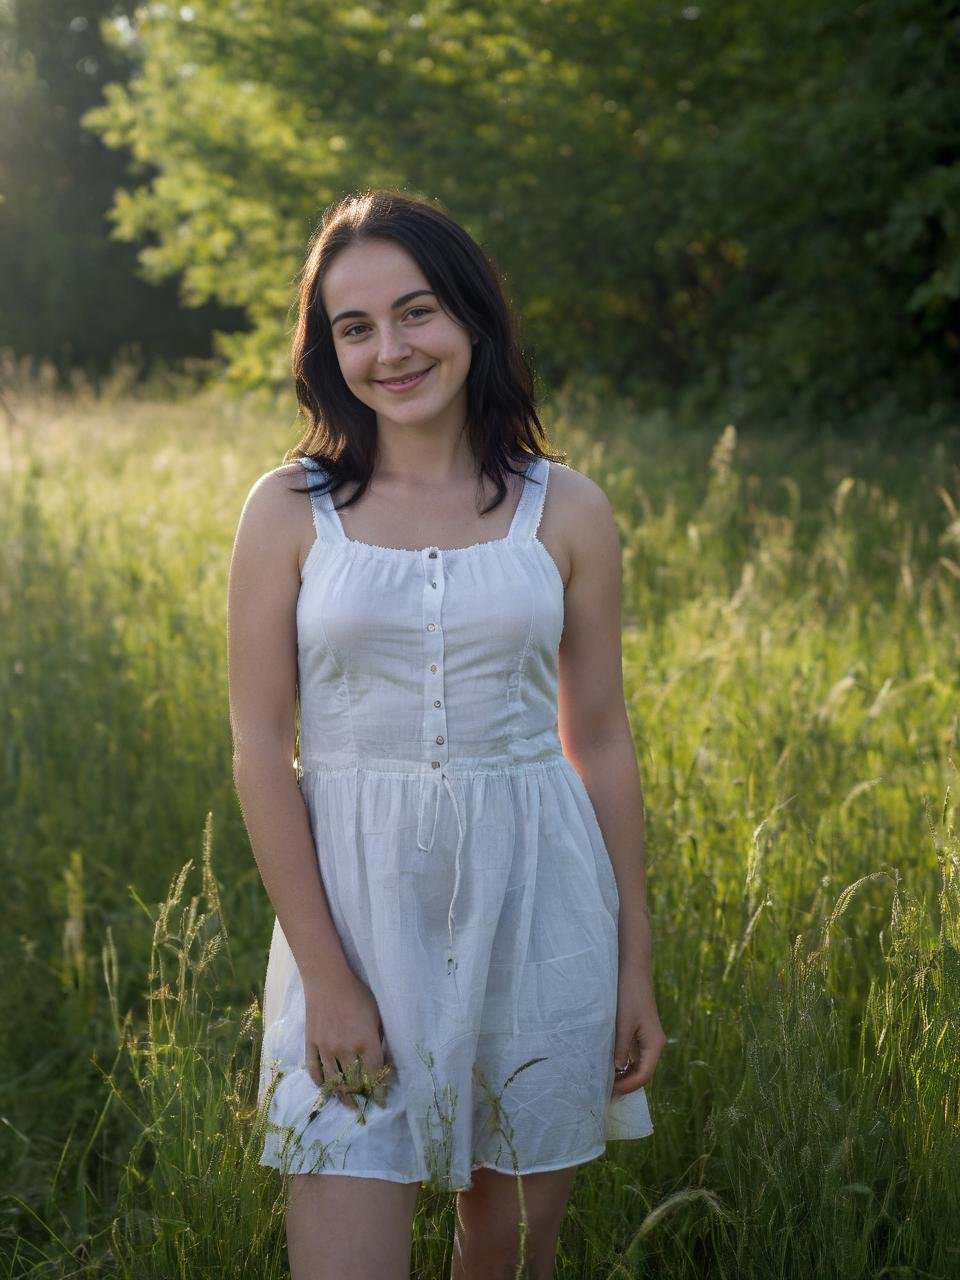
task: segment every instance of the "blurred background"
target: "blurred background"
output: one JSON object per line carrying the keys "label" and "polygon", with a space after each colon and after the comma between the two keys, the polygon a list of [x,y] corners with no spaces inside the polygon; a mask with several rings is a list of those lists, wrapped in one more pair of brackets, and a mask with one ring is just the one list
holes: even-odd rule
{"label": "blurred background", "polygon": [[[648,1091],[654,1135],[617,1144],[579,1171],[557,1252],[559,1279],[950,1280],[960,1274],[960,850],[957,765],[960,739],[960,5],[956,0],[730,0],[693,6],[641,0],[436,0],[348,5],[318,0],[200,0],[188,5],[0,1],[0,1277],[280,1278],[286,1274],[281,1184],[256,1162],[262,1141],[255,1105],[262,985],[273,916],[250,850],[234,788],[226,680],[226,586],[232,543],[245,495],[300,437],[289,359],[297,274],[324,207],[349,191],[382,184],[439,201],[481,241],[503,274],[537,377],[550,442],[608,493],[622,540],[624,688],[644,786],[654,984],[668,1042]],[[450,1274],[454,1200],[427,1186],[415,1220],[413,1275],[431,1280]]]}
{"label": "blurred background", "polygon": [[955,415],[960,390],[960,165],[960,7],[945,0],[790,0],[691,5],[624,0],[514,0],[509,3],[342,4],[319,0],[202,0],[188,5],[5,0],[0,7],[0,346],[36,363],[49,361],[63,382],[77,368],[97,385],[123,350],[146,374],[160,361],[206,364],[238,388],[286,382],[294,278],[323,206],[350,190],[384,184],[437,199],[483,243],[505,274],[546,389],[582,372],[653,403],[750,422],[826,424],[848,432],[862,419],[942,423]]}

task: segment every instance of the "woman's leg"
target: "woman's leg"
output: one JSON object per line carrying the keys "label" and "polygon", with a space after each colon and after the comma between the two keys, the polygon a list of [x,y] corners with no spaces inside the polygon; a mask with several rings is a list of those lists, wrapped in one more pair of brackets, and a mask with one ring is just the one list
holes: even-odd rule
{"label": "woman's leg", "polygon": [[523,1253],[526,1268],[521,1274],[532,1280],[550,1280],[553,1274],[557,1241],[577,1167],[573,1165],[564,1169],[518,1176],[482,1168],[473,1170],[471,1190],[457,1192],[457,1222],[451,1280],[513,1280],[520,1257],[521,1214],[518,1182],[522,1184],[524,1215],[527,1223]]}
{"label": "woman's leg", "polygon": [[420,1182],[404,1184],[381,1179],[322,1173],[290,1176],[286,1218],[287,1244],[292,1280],[409,1280],[412,1245],[412,1228]]}

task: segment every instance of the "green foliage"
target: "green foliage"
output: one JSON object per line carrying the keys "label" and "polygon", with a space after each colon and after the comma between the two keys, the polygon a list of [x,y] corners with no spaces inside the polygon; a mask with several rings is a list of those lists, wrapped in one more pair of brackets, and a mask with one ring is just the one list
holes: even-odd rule
{"label": "green foliage", "polygon": [[[134,1280],[149,1274],[186,1280],[199,1274],[277,1273],[282,1251],[282,1235],[277,1229],[284,1208],[277,1184],[265,1178],[257,1160],[265,1124],[255,1105],[259,1008],[256,1000],[245,1012],[219,1008],[218,993],[226,976],[216,961],[228,944],[212,862],[212,824],[208,815],[204,837],[201,893],[182,902],[192,860],[186,863],[174,879],[154,921],[146,1015],[142,1022],[127,1015],[116,1029],[123,1051],[105,1081],[111,1099],[128,1113],[137,1134],[121,1171],[117,1206],[108,1234],[115,1274]],[[117,955],[109,935],[104,951],[104,970],[116,1017]]]}
{"label": "green foliage", "polygon": [[[624,544],[624,681],[644,785],[654,976],[668,1043],[648,1093],[656,1131],[644,1142],[615,1144],[579,1172],[557,1259],[561,1280],[666,1275],[854,1279],[885,1273],[952,1275],[959,1265],[952,1213],[959,1193],[960,847],[957,816],[960,512],[953,438],[926,449],[748,431],[721,420],[678,442],[674,421],[572,383],[544,414],[556,443],[609,494]],[[225,683],[224,597],[230,541],[249,485],[289,447],[294,406],[234,403],[213,392],[189,405],[126,399],[85,405],[37,395],[0,459],[0,790],[5,888],[0,991],[0,1167],[5,1175],[0,1277],[283,1275],[282,1202],[274,1172],[259,1167],[254,1075],[259,999],[272,919],[233,796]],[[450,1265],[452,1200],[421,1192],[414,1243],[414,1275],[435,1278]]]}
{"label": "green foliage", "polygon": [[145,347],[153,359],[206,351],[211,324],[242,323],[242,315],[212,304],[193,315],[182,311],[172,282],[158,288],[138,278],[135,246],[111,240],[105,214],[117,188],[128,179],[127,155],[110,151],[97,136],[79,125],[83,113],[100,102],[104,83],[122,83],[131,65],[124,49],[106,45],[100,35],[99,21],[122,22],[124,5],[112,0],[8,0],[0,6],[0,264],[0,346],[9,346],[21,355],[55,362],[64,386],[71,369],[84,368],[90,378],[103,378],[117,350]]}
{"label": "green foliage", "polygon": [[[531,0],[478,8],[434,0],[422,5],[199,0],[191,6],[82,4],[70,10],[44,0],[0,12],[0,105],[12,124],[0,140],[0,344],[102,372],[110,351],[133,338],[155,356],[201,347],[211,323],[221,326],[214,345],[236,388],[282,384],[289,376],[290,307],[307,239],[324,204],[347,191],[379,182],[438,198],[484,242],[504,271],[548,387],[558,387],[572,369],[675,407],[684,422],[718,411],[743,423],[814,423],[833,430],[870,429],[877,415],[942,426],[957,409],[960,342],[960,233],[957,222],[960,21],[951,0],[796,0],[784,5],[663,6],[614,0],[599,11],[582,0]],[[112,240],[105,237],[103,211],[111,201]]]}
{"label": "green foliage", "polygon": [[777,79],[716,121],[719,129],[690,172],[704,193],[696,219],[689,199],[675,233],[681,241],[710,232],[743,244],[741,268],[710,309],[707,343],[723,357],[694,394],[708,403],[719,376],[729,380],[731,414],[748,407],[753,415],[841,425],[875,404],[886,403],[888,414],[929,410],[932,416],[956,403],[960,323],[957,280],[960,228],[951,196],[960,180],[960,152],[956,142],[960,111],[960,86],[954,73],[960,44],[960,18],[955,5],[914,0],[875,0],[870,4],[795,3],[767,11],[766,48],[777,50]]}
{"label": "green foliage", "polygon": [[251,328],[215,339],[236,386],[285,380],[295,277],[320,210],[336,196],[370,185],[395,186],[439,200],[483,242],[504,272],[547,384],[556,388],[572,370],[678,402],[691,418],[717,404],[739,421],[844,424],[876,409],[945,422],[958,397],[960,233],[955,213],[960,90],[954,71],[960,39],[956,6],[941,0],[875,0],[854,7],[831,0],[666,7],[627,0],[527,0],[479,8],[438,0],[345,6],[335,1],[198,0],[187,8],[148,5],[135,11],[134,37],[105,23],[103,35],[136,59],[129,82],[110,84],[84,121],[111,147],[127,147],[145,176],[142,185],[119,191],[111,214],[119,237],[148,240],[139,257],[151,280],[179,276],[190,306],[210,299],[245,309]]}

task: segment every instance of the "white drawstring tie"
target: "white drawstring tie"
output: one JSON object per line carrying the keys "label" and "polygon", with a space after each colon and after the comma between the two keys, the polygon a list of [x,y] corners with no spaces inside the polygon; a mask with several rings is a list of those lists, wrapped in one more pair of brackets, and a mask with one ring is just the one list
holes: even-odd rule
{"label": "white drawstring tie", "polygon": [[424,822],[425,805],[432,779],[428,780],[428,775],[424,775],[421,785],[421,794],[418,827],[417,847],[426,852],[432,849],[436,833],[441,793],[441,784],[445,787],[453,803],[458,825],[458,838],[455,855],[455,873],[454,886],[448,912],[448,937],[447,972],[452,975],[457,986],[456,972],[457,964],[454,953],[454,936],[453,932],[454,910],[461,879],[461,855],[465,838],[465,815],[461,817],[461,811],[456,792],[444,768],[436,771],[436,784],[433,788],[434,810],[428,843],[423,843],[422,835]]}

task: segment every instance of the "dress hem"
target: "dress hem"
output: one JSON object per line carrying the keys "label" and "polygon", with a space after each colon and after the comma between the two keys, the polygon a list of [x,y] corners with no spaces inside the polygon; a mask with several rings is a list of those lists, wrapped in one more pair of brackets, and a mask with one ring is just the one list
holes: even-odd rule
{"label": "dress hem", "polygon": [[[610,1138],[587,1154],[549,1164],[539,1165],[517,1170],[505,1169],[499,1166],[482,1162],[471,1167],[471,1172],[482,1168],[513,1176],[525,1176],[536,1173],[554,1171],[588,1163],[604,1155],[609,1142],[619,1140]],[[408,1177],[385,1171],[359,1170],[334,1167],[314,1170],[314,1177],[326,1174],[378,1179],[401,1184],[423,1183],[431,1181],[429,1174]],[[288,1173],[279,1166],[261,1158],[259,1163],[266,1167],[275,1168],[286,1176],[303,1176],[300,1174]],[[469,1189],[464,1186],[449,1188],[450,1192]],[[643,1136],[650,1136],[652,1129]]]}

